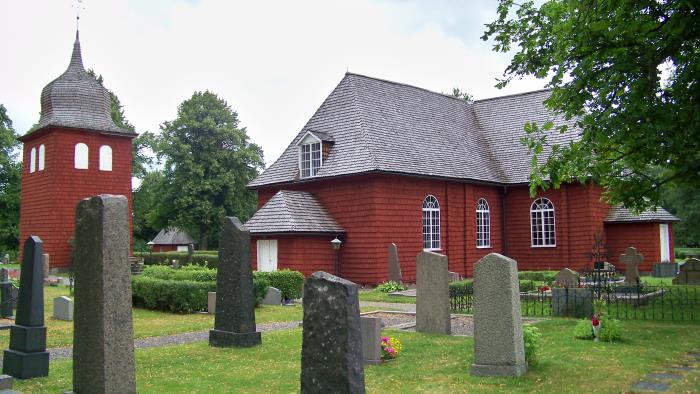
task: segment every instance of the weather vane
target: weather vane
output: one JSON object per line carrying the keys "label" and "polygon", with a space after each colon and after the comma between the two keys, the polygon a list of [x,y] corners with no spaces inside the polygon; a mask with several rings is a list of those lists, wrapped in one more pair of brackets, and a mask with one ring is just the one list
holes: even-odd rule
{"label": "weather vane", "polygon": [[79,25],[80,13],[81,9],[83,10],[86,8],[85,7],[82,0],[75,0],[75,2],[73,6],[76,10],[76,27],[79,31]]}

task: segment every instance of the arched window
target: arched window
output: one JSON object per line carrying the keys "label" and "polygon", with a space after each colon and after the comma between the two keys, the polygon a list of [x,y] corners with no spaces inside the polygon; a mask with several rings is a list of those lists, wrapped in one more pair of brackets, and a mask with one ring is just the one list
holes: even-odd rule
{"label": "arched window", "polygon": [[422,213],[423,237],[423,248],[426,250],[440,250],[440,209],[438,201],[433,195],[429,195],[423,200]]}
{"label": "arched window", "polygon": [[31,173],[35,172],[36,168],[36,148],[32,148],[30,151],[30,157],[29,162],[30,160],[29,167],[29,172]]}
{"label": "arched window", "polygon": [[89,165],[89,159],[88,161],[89,154],[89,150],[87,145],[83,143],[79,143],[75,145],[75,161],[74,159],[76,169],[88,169]]}
{"label": "arched window", "polygon": [[490,248],[490,212],[488,202],[484,198],[480,198],[477,203],[476,210],[476,244],[477,248]]}
{"label": "arched window", "polygon": [[99,155],[99,170],[104,171],[112,171],[112,151],[111,147],[107,145],[100,146]]}
{"label": "arched window", "polygon": [[41,171],[45,169],[45,146],[46,145],[42,144],[39,146],[38,155],[38,171]]}
{"label": "arched window", "polygon": [[555,231],[555,213],[553,204],[549,199],[543,198],[539,198],[532,203],[530,212],[531,220],[531,237],[532,247],[551,247],[556,246]]}

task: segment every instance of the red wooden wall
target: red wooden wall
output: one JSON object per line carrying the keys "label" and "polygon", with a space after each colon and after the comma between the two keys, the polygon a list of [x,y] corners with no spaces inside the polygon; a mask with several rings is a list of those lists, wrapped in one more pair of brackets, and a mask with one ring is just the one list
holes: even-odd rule
{"label": "red wooden wall", "polygon": [[[661,255],[660,234],[659,223],[617,223],[615,224],[606,224],[606,232],[608,236],[609,261],[616,266],[616,268],[624,271],[625,267],[620,261],[620,255],[624,253],[627,247],[632,246],[636,248],[638,253],[643,254],[644,260],[638,269],[641,271],[652,271],[652,264],[659,263]],[[672,260],[674,255],[674,249],[673,244],[674,240],[672,226],[669,224],[669,240],[670,248],[669,252]]]}
{"label": "red wooden wall", "polygon": [[[276,239],[278,242],[278,269],[290,269],[302,272],[306,277],[317,271],[322,271],[334,273],[334,269],[335,255],[330,243],[334,236],[286,235],[278,235],[274,236],[264,237],[251,236],[251,252],[253,263],[253,268],[257,270],[257,240],[262,239]],[[343,262],[343,256],[341,253],[340,258],[341,265]]]}

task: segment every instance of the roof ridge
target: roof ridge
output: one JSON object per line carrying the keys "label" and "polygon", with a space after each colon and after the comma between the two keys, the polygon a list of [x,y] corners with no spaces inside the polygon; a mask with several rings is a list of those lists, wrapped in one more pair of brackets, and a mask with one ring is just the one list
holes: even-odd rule
{"label": "roof ridge", "polygon": [[529,91],[509,94],[500,96],[496,96],[482,99],[474,100],[473,103],[488,101],[497,100],[505,98],[509,98],[517,96],[534,94],[548,91],[552,91],[552,88],[545,88],[536,90]]}
{"label": "roof ridge", "polygon": [[498,172],[498,178],[503,182],[507,182],[507,178],[505,169],[501,165],[500,161],[495,159],[497,156],[495,150],[488,138],[487,139],[485,129],[483,126],[481,119],[478,115],[475,107],[472,105],[469,109],[474,119],[474,121],[478,129],[476,133],[475,133],[482,142],[487,150],[487,153],[492,163],[495,163],[495,168]]}
{"label": "roof ridge", "polygon": [[466,101],[461,98],[455,97],[449,94],[438,92],[425,88],[409,84],[371,76],[350,72],[346,72],[346,75],[352,75],[369,79],[383,82],[415,89],[423,91],[440,96],[451,99],[456,100],[468,106],[471,104]]}
{"label": "roof ridge", "polygon": [[[355,112],[360,124],[359,129],[363,142],[368,153],[371,161],[371,168],[375,170],[379,168],[377,162],[374,152],[371,147],[367,140],[367,136],[365,130],[365,124],[358,103],[357,104],[358,99],[357,88],[354,81],[350,80],[349,82],[351,86],[352,100],[352,104],[354,108]],[[345,78],[343,79],[347,78],[347,74]]]}
{"label": "roof ridge", "polygon": [[297,224],[294,219],[293,215],[291,215],[291,211],[286,199],[287,193],[285,193],[285,190],[281,190],[275,195],[279,194],[283,211],[287,213],[285,218],[287,221],[293,227],[291,228],[296,228]]}

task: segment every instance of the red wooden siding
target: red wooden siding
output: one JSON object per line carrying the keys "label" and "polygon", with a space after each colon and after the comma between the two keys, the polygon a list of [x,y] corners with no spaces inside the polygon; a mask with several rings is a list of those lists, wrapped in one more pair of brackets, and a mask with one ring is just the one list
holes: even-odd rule
{"label": "red wooden siding", "polygon": [[[263,237],[255,236],[251,237],[251,252],[253,263],[253,268],[257,270],[257,240],[264,239],[277,240],[277,255],[278,269],[290,269],[302,272],[306,277],[317,271],[322,271],[334,273],[334,268],[335,256],[330,243],[333,237],[325,236],[274,235]],[[341,264],[343,262],[341,253]]]}
{"label": "red wooden siding", "polygon": [[[132,159],[130,138],[103,135],[98,133],[67,129],[52,129],[40,132],[36,137],[25,141],[24,149],[20,217],[20,253],[22,253],[24,242],[29,235],[38,235],[44,243],[44,252],[50,254],[50,267],[67,267],[70,263],[70,248],[69,241],[74,233],[76,205],[81,199],[100,194],[113,194],[124,195],[129,199],[129,212],[132,204],[131,189]],[[45,170],[29,173],[30,150],[33,146],[37,148],[41,144],[45,144]],[[81,142],[87,144],[89,149],[89,168],[85,170],[74,169],[74,146]],[[109,145],[112,149],[112,171],[99,171],[99,150],[102,145]],[[131,235],[131,215],[129,221]]]}
{"label": "red wooden siding", "polygon": [[[606,224],[605,226],[608,239],[609,261],[619,269],[624,271],[625,267],[620,261],[620,255],[624,253],[627,247],[632,246],[636,248],[638,253],[643,254],[644,260],[638,269],[641,271],[652,271],[652,264],[659,262],[661,256],[660,233],[659,223],[617,223],[615,224]],[[669,224],[669,230],[670,256],[673,261],[674,257],[673,236],[672,225]]]}

